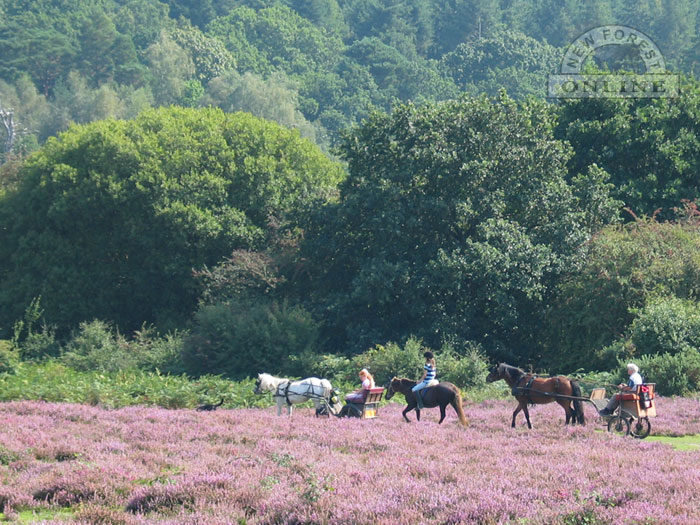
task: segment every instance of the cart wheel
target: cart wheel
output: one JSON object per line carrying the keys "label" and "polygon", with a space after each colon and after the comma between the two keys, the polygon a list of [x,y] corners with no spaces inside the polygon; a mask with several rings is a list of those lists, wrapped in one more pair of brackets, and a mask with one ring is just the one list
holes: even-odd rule
{"label": "cart wheel", "polygon": [[630,432],[632,436],[639,439],[643,439],[649,435],[651,426],[650,422],[648,417],[638,419],[636,422],[631,417],[629,422],[630,424]]}
{"label": "cart wheel", "polygon": [[628,435],[630,432],[630,424],[628,420],[622,417],[614,417],[609,420],[608,425],[608,431],[621,435]]}

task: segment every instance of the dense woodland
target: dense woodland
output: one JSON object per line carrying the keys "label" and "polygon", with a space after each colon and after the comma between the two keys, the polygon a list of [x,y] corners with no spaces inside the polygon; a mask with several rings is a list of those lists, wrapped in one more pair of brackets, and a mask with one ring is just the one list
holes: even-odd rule
{"label": "dense woodland", "polygon": [[[618,370],[621,362],[634,358],[667,394],[700,390],[700,130],[700,2],[694,0],[625,1],[485,0],[0,0],[0,115],[3,121],[0,179],[0,367],[11,371],[18,360],[60,360],[76,369],[141,369],[242,378],[257,372],[351,374],[356,365],[369,365],[387,375],[419,366],[421,344],[438,350],[446,371],[466,383],[490,361],[498,360],[558,373]],[[545,99],[548,74],[557,71],[565,47],[585,30],[606,23],[626,24],[651,36],[664,54],[669,69],[682,75],[682,95],[673,99],[593,99],[564,102]],[[615,53],[599,52],[589,65],[603,70],[616,68]]]}

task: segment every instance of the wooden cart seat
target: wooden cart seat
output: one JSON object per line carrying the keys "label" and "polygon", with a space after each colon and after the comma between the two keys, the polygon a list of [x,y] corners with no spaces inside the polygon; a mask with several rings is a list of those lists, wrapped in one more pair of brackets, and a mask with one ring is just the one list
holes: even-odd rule
{"label": "wooden cart seat", "polygon": [[377,417],[379,405],[384,392],[384,388],[373,388],[364,391],[364,401],[361,403],[347,403],[352,406],[352,410],[355,414],[359,414],[359,417],[363,419],[369,419]]}
{"label": "wooden cart seat", "polygon": [[[622,410],[637,418],[644,417],[656,417],[655,400],[655,383],[646,383],[641,385],[638,385],[635,393],[627,393],[621,394],[622,398]],[[642,399],[642,388],[648,389],[648,394],[650,399],[651,405],[650,407],[644,407]]]}

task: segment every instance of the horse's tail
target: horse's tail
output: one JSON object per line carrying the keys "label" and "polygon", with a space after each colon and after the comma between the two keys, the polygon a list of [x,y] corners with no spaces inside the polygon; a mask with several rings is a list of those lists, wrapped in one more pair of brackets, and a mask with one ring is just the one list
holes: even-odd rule
{"label": "horse's tail", "polygon": [[[583,405],[581,400],[575,399],[573,402],[574,412],[575,410],[574,418],[574,422],[577,422],[582,425],[585,425],[585,419]],[[577,397],[582,397],[581,389],[577,381],[572,380],[571,383],[572,392],[572,396]]]}
{"label": "horse's tail", "polygon": [[459,389],[456,389],[455,394],[451,402],[451,404],[455,410],[461,423],[464,427],[468,425],[468,421],[464,413],[462,403],[462,397]]}

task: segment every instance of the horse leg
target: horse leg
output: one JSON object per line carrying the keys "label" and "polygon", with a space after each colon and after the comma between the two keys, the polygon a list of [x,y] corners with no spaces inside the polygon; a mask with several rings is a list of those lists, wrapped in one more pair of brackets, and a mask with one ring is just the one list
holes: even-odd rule
{"label": "horse leg", "polygon": [[567,401],[559,403],[563,408],[565,411],[566,417],[565,421],[565,425],[572,424],[576,423],[575,422],[575,416],[573,411],[569,400],[565,400]]}
{"label": "horse leg", "polygon": [[523,411],[525,415],[529,430],[530,429],[532,429],[532,427],[529,416],[529,411],[526,404],[523,407]]}
{"label": "horse leg", "polygon": [[522,410],[523,406],[520,402],[518,406],[516,409],[513,413],[512,418],[512,422],[511,427],[514,428],[515,428],[516,424],[516,417],[518,413]]}
{"label": "horse leg", "polygon": [[446,405],[441,404],[440,407],[440,412],[441,416],[439,422],[440,425],[446,417]]}
{"label": "horse leg", "polygon": [[[408,419],[406,414],[415,407],[408,404],[404,410],[403,410],[402,414],[406,422],[410,422],[410,420]],[[418,410],[417,413],[419,413]]]}
{"label": "horse leg", "polygon": [[281,416],[282,412],[282,405],[281,400],[278,399],[277,402],[277,413],[278,417]]}
{"label": "horse leg", "polygon": [[421,412],[419,408],[416,407],[416,416],[418,423],[420,420],[420,416]]}

